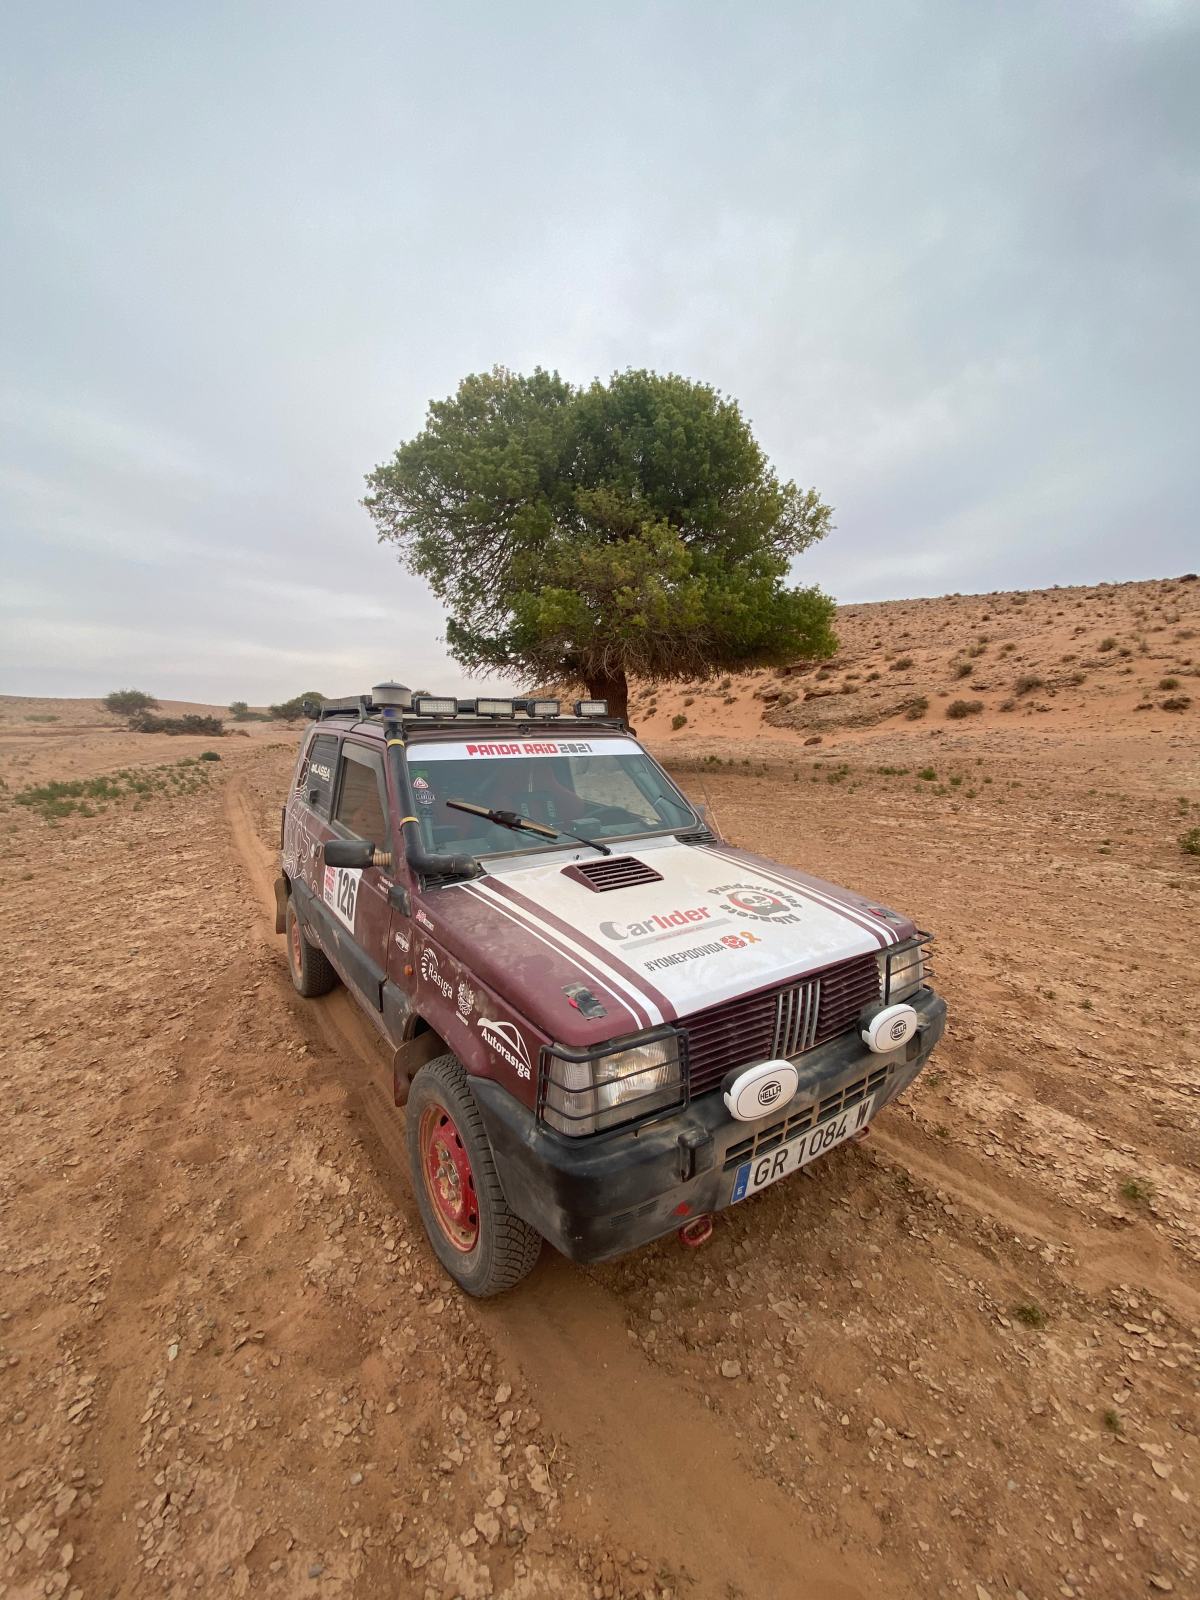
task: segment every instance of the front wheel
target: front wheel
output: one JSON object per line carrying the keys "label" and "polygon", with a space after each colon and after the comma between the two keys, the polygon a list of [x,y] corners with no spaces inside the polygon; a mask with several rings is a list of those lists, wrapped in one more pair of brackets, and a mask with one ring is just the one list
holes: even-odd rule
{"label": "front wheel", "polygon": [[285,915],[285,926],[289,969],[294,986],[301,996],[308,998],[321,996],[329,992],[338,983],[338,975],[322,951],[307,939],[295,911],[293,902],[289,897]]}
{"label": "front wheel", "polygon": [[464,1069],[452,1054],[445,1054],[423,1067],[412,1084],[406,1107],[406,1130],[411,1172],[423,1223],[437,1257],[458,1285],[474,1297],[490,1297],[515,1285],[533,1269],[542,1245],[541,1235],[509,1209],[501,1188],[486,1131]]}

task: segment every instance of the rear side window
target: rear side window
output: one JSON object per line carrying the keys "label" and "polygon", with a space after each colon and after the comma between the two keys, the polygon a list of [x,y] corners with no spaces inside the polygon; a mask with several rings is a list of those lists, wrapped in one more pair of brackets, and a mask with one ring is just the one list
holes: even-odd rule
{"label": "rear side window", "polygon": [[385,806],[382,762],[378,754],[347,743],[343,748],[341,776],[335,821],[356,837],[386,848],[389,835]]}
{"label": "rear side window", "polygon": [[308,753],[307,771],[302,781],[305,798],[323,816],[329,816],[333,791],[338,751],[338,740],[336,736],[326,734],[315,737]]}

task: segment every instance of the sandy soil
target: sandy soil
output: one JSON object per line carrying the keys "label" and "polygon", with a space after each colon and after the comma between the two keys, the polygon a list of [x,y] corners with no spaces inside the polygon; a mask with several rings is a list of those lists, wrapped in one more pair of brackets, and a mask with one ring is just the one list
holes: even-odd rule
{"label": "sandy soil", "polygon": [[[1195,1402],[1200,1293],[1200,1054],[1194,957],[1200,866],[1176,841],[1200,820],[1200,734],[1195,711],[1138,713],[1127,703],[1152,677],[1188,672],[1187,621],[1166,623],[1162,661],[1130,656],[1139,684],[1039,712],[938,716],[937,678],[958,599],[906,605],[908,630],[931,638],[927,717],[811,734],[764,724],[750,687],[740,730],[691,724],[661,752],[735,841],[880,895],[933,928],[952,1028],[933,1066],[865,1144],[844,1148],[726,1215],[700,1253],[668,1241],[612,1265],[580,1270],[549,1253],[521,1290],[484,1306],[459,1298],[426,1248],[403,1164],[402,1118],[382,1098],[375,1041],[343,992],[309,1003],[294,995],[272,924],[269,886],[293,738],[266,726],[217,741],[222,760],[53,823],[13,800],[22,788],[54,778],[174,765],[215,742],[126,735],[79,702],[0,706],[0,802],[8,844],[0,871],[0,925],[10,954],[0,1169],[0,1595],[221,1594],[865,1599],[869,1596],[1100,1597],[1200,1593],[1200,1409]],[[1007,658],[1032,676],[1052,650],[1037,636]]]}

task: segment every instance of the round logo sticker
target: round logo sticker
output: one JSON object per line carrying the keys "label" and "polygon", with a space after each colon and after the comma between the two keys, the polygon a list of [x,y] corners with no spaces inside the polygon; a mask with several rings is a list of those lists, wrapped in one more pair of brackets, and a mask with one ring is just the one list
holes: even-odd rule
{"label": "round logo sticker", "polygon": [[710,892],[715,895],[724,897],[722,909],[735,915],[753,920],[772,922],[794,922],[799,920],[797,912],[803,903],[801,899],[785,890],[760,884],[736,883],[714,887]]}
{"label": "round logo sticker", "polygon": [[779,1097],[782,1091],[782,1087],[778,1080],[772,1079],[761,1085],[758,1090],[757,1094],[758,1102],[764,1106],[772,1105]]}

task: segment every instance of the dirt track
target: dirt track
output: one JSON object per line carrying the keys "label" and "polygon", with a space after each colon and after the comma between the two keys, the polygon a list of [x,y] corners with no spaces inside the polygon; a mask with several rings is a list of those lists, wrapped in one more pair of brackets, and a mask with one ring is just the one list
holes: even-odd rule
{"label": "dirt track", "polygon": [[[1200,866],[1177,851],[1181,800],[1200,802],[1200,768],[1190,722],[1173,740],[1114,729],[1106,743],[1033,742],[1014,731],[886,730],[846,751],[842,777],[831,752],[775,748],[783,763],[702,778],[730,837],[911,908],[935,932],[953,1029],[932,1069],[866,1145],[846,1148],[722,1218],[713,1243],[697,1255],[668,1242],[612,1265],[583,1271],[547,1254],[526,1287],[486,1306],[461,1301],[426,1250],[402,1162],[402,1123],[373,1086],[380,1063],[372,1033],[341,992],[311,1004],[294,996],[271,924],[269,885],[291,742],[227,739],[198,788],[51,824],[8,806],[1,912],[10,965],[3,1202],[5,1289],[0,1338],[0,1595],[209,1593],[762,1597],[1195,1594],[1200,1563],[1198,1049],[1194,945]],[[101,730],[0,745],[9,785],[127,762],[127,736]],[[134,740],[140,760],[175,761],[206,741]]]}

